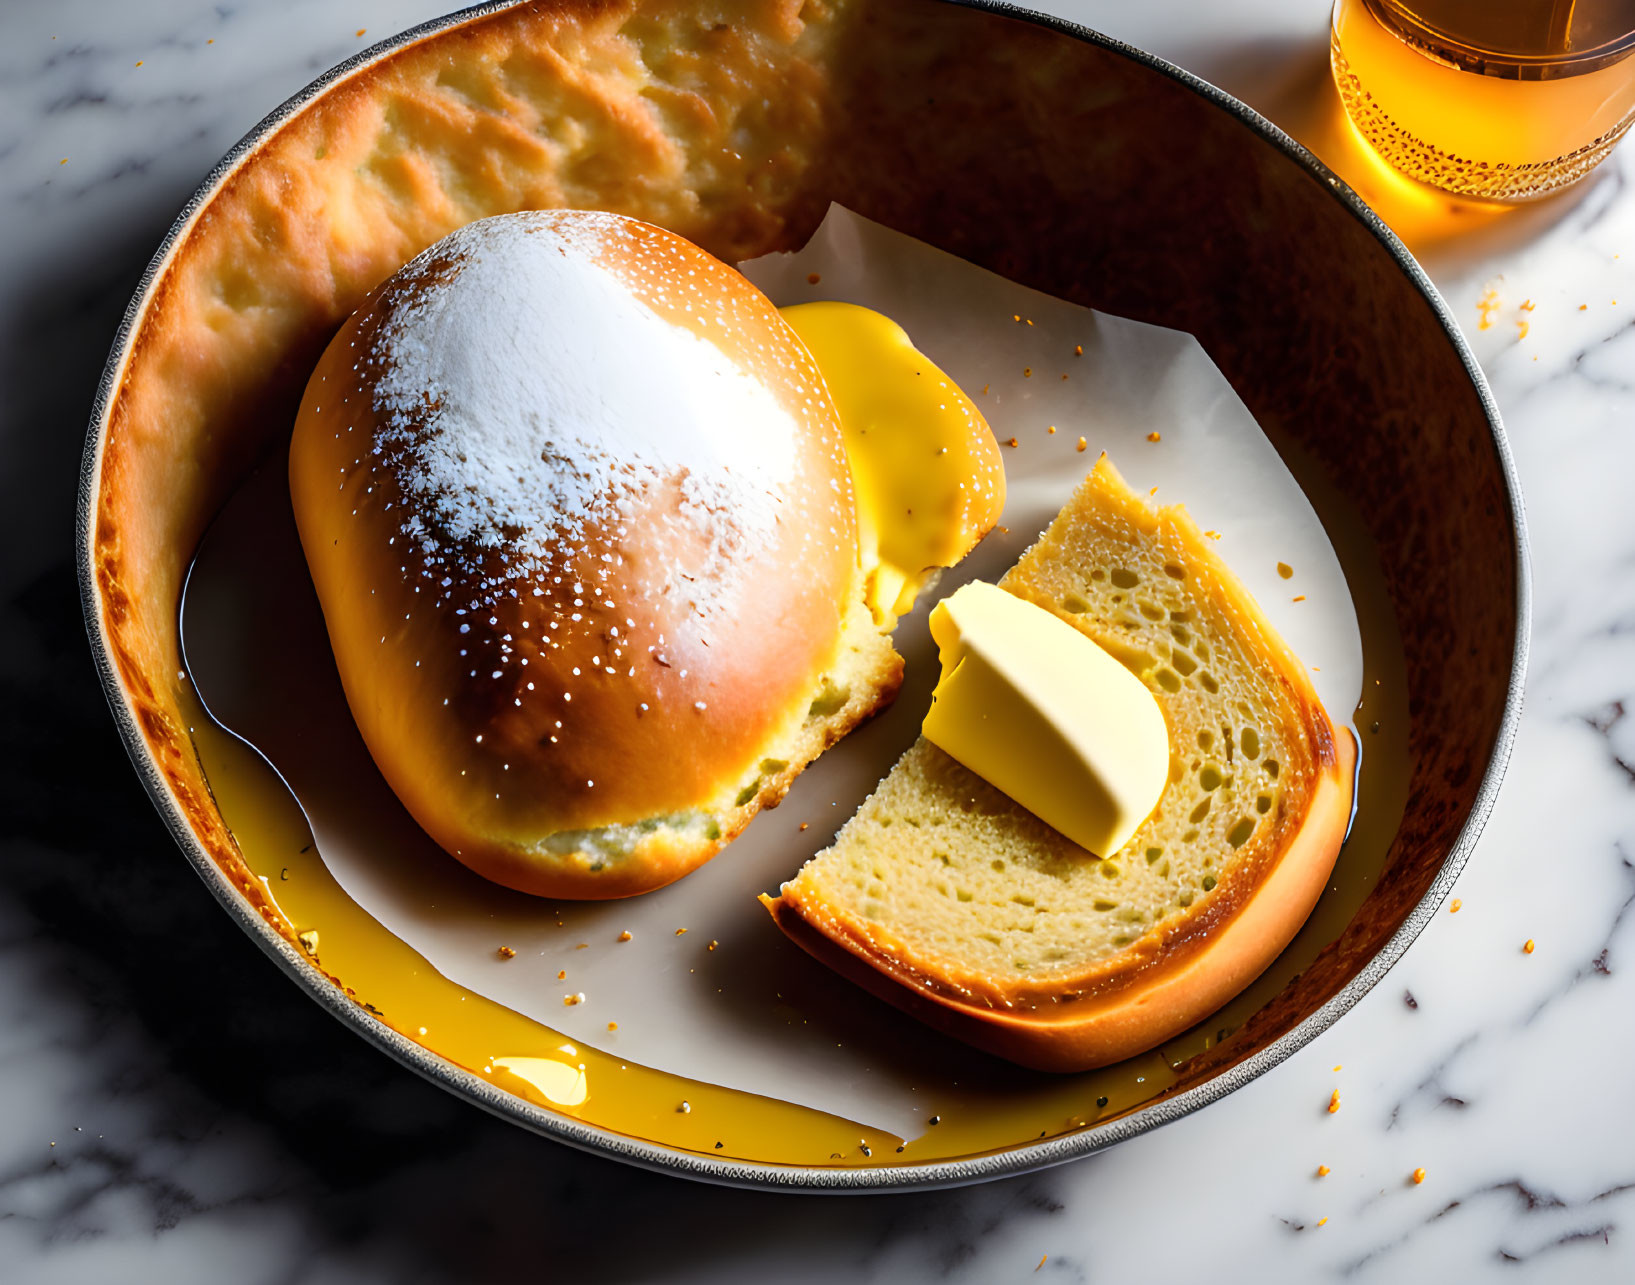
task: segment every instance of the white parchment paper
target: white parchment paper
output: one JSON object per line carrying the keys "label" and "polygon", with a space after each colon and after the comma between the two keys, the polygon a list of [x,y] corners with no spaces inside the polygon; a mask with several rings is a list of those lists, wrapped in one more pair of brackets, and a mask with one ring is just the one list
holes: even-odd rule
{"label": "white parchment paper", "polygon": [[[808,768],[786,800],[705,867],[667,889],[618,903],[550,903],[495,887],[467,871],[420,832],[379,776],[348,715],[316,617],[293,610],[269,611],[267,628],[300,631],[280,646],[321,650],[325,678],[300,694],[301,718],[289,718],[290,694],[235,669],[233,655],[199,653],[212,631],[189,627],[187,613],[211,611],[212,567],[232,562],[201,553],[184,616],[190,667],[211,710],[269,757],[302,802],[324,861],[348,895],[449,979],[558,1030],[570,1039],[657,1069],[815,1108],[911,1139],[925,1131],[917,1087],[964,1056],[816,965],[783,939],[754,898],[775,888],[830,839],[916,736],[938,669],[925,618],[934,600],[972,578],[997,580],[1045,526],[1104,449],[1132,484],[1167,502],[1184,501],[1203,528],[1221,531],[1220,550],[1297,653],[1313,668],[1318,691],[1337,723],[1348,721],[1362,688],[1361,640],[1341,567],[1309,502],[1223,377],[1191,336],[1098,313],[1027,289],[834,206],[804,250],[745,263],[741,269],[780,305],[829,298],[873,307],[900,322],[920,348],[975,398],[1003,448],[1010,492],[1002,526],[899,625],[895,637],[909,674],[896,705]],[[264,540],[265,525],[244,511],[239,539]],[[245,610],[267,609],[265,585]]]}

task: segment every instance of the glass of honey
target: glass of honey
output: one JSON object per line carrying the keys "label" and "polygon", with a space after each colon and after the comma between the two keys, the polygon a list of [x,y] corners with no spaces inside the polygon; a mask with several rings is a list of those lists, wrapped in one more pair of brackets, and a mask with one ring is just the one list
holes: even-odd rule
{"label": "glass of honey", "polygon": [[1582,178],[1611,151],[1635,117],[1635,0],[1336,0],[1332,16],[1331,65],[1346,113],[1365,141],[1393,168],[1415,180],[1470,198],[1515,203],[1547,195]]}

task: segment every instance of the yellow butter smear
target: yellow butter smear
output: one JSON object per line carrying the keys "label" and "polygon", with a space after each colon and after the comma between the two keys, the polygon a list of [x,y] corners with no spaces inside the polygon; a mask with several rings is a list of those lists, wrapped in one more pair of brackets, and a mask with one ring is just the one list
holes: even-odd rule
{"label": "yellow butter smear", "polygon": [[999,518],[1006,494],[1000,453],[984,418],[969,397],[919,350],[899,324],[867,308],[837,301],[788,306],[779,311],[813,355],[839,413],[856,493],[860,555],[867,575],[866,599],[876,623],[888,631],[940,569],[960,561]]}
{"label": "yellow butter smear", "polygon": [[1092,640],[1048,610],[991,584],[971,582],[937,605],[929,619],[943,671],[922,729],[926,739],[1094,856],[1109,856],[1125,844],[1158,803],[1169,774],[1169,739],[1164,716],[1146,685]]}

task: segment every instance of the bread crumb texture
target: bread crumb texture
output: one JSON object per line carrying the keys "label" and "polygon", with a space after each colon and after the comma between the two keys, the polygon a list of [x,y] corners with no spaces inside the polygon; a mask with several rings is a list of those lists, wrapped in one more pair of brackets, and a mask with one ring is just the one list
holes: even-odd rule
{"label": "bread crumb texture", "polygon": [[921,738],[828,847],[784,887],[784,897],[829,935],[860,941],[927,985],[966,1000],[1022,1008],[1076,997],[1076,990],[1156,959],[1242,905],[1298,831],[1318,773],[1334,755],[1325,717],[1291,654],[1180,506],[1152,510],[1103,459],[1044,535],[1002,582],[1005,588],[1056,612],[1121,661],[1147,685],[1163,711],[1171,737],[1170,779],[1156,809],[1124,848],[1098,860]]}

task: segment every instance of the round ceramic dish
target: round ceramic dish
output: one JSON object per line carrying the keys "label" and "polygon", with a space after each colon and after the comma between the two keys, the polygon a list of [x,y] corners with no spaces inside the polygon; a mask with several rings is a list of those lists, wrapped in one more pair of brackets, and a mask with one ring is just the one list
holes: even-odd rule
{"label": "round ceramic dish", "polygon": [[[95,658],[129,753],[179,846],[226,910],[317,1002],[402,1063],[490,1111],[563,1142],[652,1168],[735,1185],[808,1190],[901,1190],[974,1182],[1078,1158],[1198,1109],[1270,1069],[1332,1023],[1383,977],[1438,908],[1489,814],[1516,728],[1527,645],[1528,579],[1519,491],[1497,412],[1480,371],[1431,283],[1383,223],[1319,162],[1245,105],[1162,61],[1079,27],[1002,6],[926,0],[836,0],[793,17],[769,0],[565,0],[546,14],[527,4],[493,4],[418,27],[337,67],[267,117],[211,173],[170,231],[132,300],[101,381],[84,457],[78,532],[83,601]],[[731,261],[801,244],[832,200],[1041,291],[1195,334],[1299,474],[1338,489],[1370,529],[1403,640],[1410,707],[1408,808],[1380,880],[1342,933],[1231,1039],[1191,1058],[1159,1100],[1071,1133],[938,1163],[862,1167],[755,1164],[679,1149],[595,1126],[513,1095],[397,1033],[313,964],[239,855],[188,736],[191,694],[180,664],[177,609],[188,563],[206,525],[252,467],[286,435],[311,361],[362,293],[428,242],[472,218],[524,205],[600,205],[666,224]],[[652,115],[705,122],[694,135],[613,138],[587,148],[562,87],[603,93],[618,71],[594,62],[615,32],[686,53],[692,85]],[[480,55],[530,69],[540,160],[462,174],[463,156],[496,154],[494,141],[438,132],[439,94],[512,122],[460,60]],[[370,162],[337,175],[316,163],[362,129],[384,140],[403,119],[421,119],[417,158],[374,144]],[[220,335],[216,361],[193,361],[189,326]],[[731,118],[730,148],[709,124]]]}

